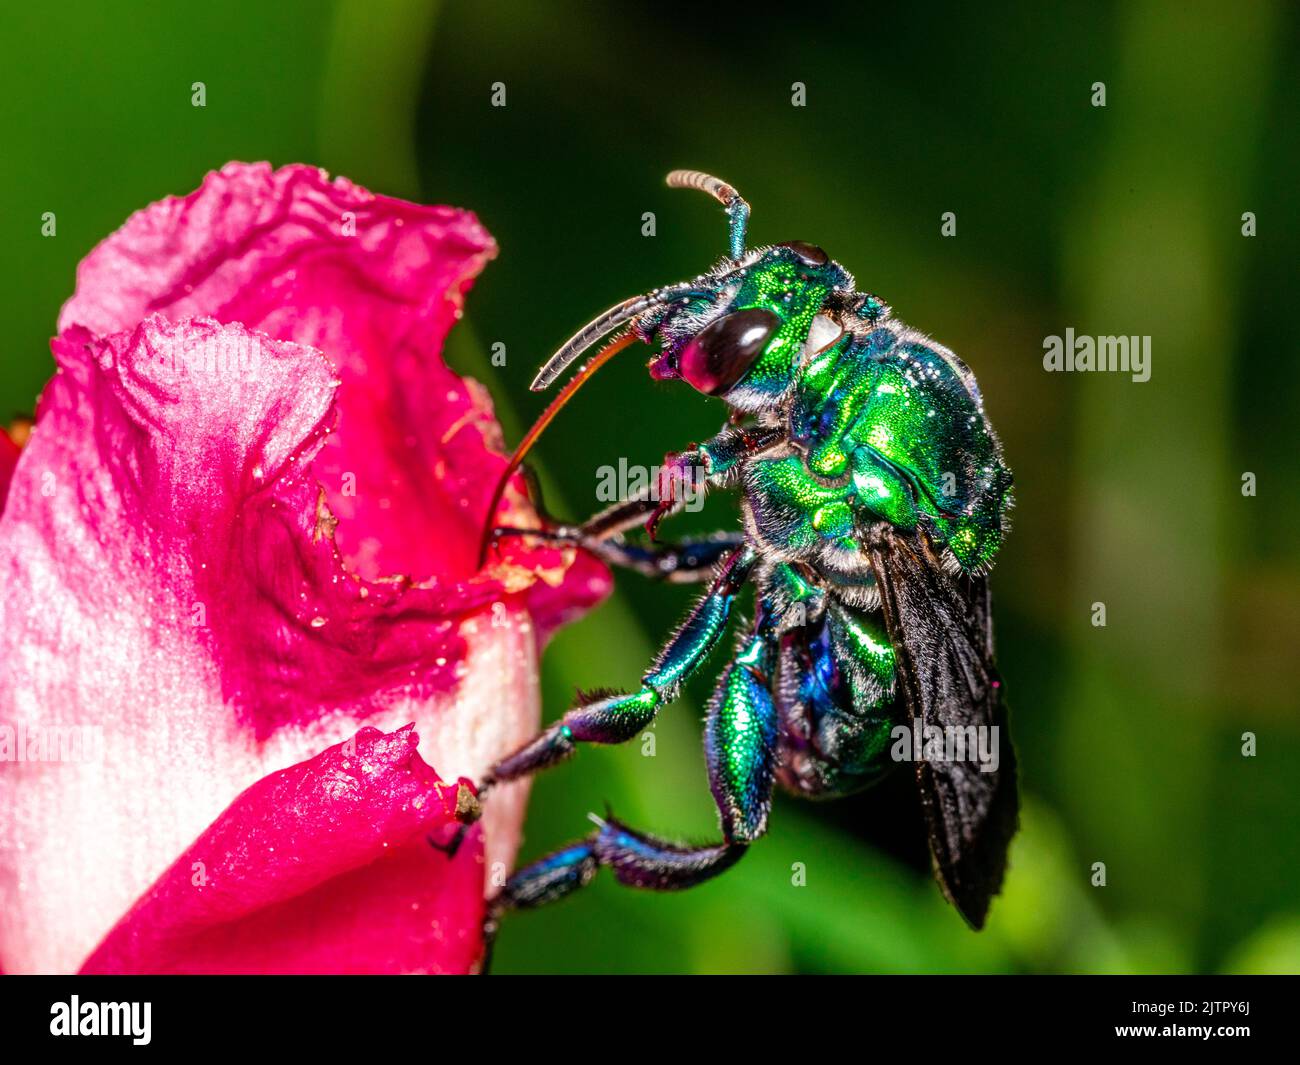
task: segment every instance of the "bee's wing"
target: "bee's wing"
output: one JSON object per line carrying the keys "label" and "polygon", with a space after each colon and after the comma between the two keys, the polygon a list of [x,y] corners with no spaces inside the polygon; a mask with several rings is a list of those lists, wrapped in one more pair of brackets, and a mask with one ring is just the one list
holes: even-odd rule
{"label": "bee's wing", "polygon": [[992,896],[1001,888],[1009,843],[1016,829],[1018,806],[1014,752],[1008,736],[1000,683],[994,666],[987,583],[981,578],[950,579],[916,538],[902,536],[888,526],[880,524],[868,536],[867,549],[881,594],[882,608],[897,662],[897,690],[911,719],[941,728],[997,727],[998,769],[986,774],[976,760],[917,761],[917,779],[936,876],[947,897],[973,927],[982,928]]}

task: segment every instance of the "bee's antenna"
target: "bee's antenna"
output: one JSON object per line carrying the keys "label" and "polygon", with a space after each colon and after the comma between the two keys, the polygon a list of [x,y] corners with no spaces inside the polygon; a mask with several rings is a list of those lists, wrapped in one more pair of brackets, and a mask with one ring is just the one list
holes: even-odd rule
{"label": "bee's antenna", "polygon": [[702,295],[694,282],[660,288],[645,295],[627,299],[614,306],[581,328],[541,367],[530,386],[531,391],[542,391],[554,383],[562,373],[597,341],[618,326],[628,322],[647,312],[678,300]]}
{"label": "bee's antenna", "polygon": [[674,170],[667,175],[666,182],[669,187],[698,189],[712,196],[725,207],[730,220],[730,255],[733,261],[739,262],[744,253],[747,223],[750,215],[750,206],[733,186],[714,176],[696,170]]}
{"label": "bee's antenna", "polygon": [[579,330],[541,367],[530,386],[531,391],[541,391],[547,388],[596,341],[619,325],[625,323],[644,311],[658,305],[662,300],[658,294],[653,293],[647,296],[634,297],[623,301],[603,313]]}

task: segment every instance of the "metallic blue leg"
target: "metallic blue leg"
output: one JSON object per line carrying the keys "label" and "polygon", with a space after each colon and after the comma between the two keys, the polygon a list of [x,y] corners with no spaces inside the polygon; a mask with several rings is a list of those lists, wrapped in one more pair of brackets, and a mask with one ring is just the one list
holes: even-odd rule
{"label": "metallic blue leg", "polygon": [[640,833],[613,819],[596,819],[598,831],[583,841],[567,846],[515,873],[490,905],[487,932],[493,936],[501,914],[510,909],[536,907],[564,897],[591,882],[600,867],[611,868],[620,884],[659,891],[689,888],[728,869],[742,857],[750,842],[765,832],[775,770],[777,721],[769,686],[769,660],[775,653],[770,632],[759,630],[746,639],[739,654],[722,675],[711,702],[707,730],[707,748],[710,778],[722,825],[724,842],[708,846],[684,846]]}
{"label": "metallic blue leg", "polygon": [[746,844],[733,843],[696,847],[682,846],[635,831],[611,817],[604,819],[593,818],[599,829],[585,840],[562,848],[516,872],[490,904],[484,931],[490,941],[495,934],[501,915],[508,910],[534,908],[561,899],[589,883],[601,866],[610,868],[619,882],[627,886],[662,891],[690,888],[728,869],[744,855]]}
{"label": "metallic blue leg", "polygon": [[653,667],[644,676],[640,690],[631,694],[607,694],[571,709],[563,718],[489,770],[480,789],[480,794],[494,783],[515,779],[558,763],[573,754],[579,741],[609,744],[625,742],[647,727],[663,703],[671,701],[683,681],[706,659],[725,629],[735,596],[746,581],[756,561],[756,553],[746,546],[733,552],[723,564],[713,585],[661,652]]}

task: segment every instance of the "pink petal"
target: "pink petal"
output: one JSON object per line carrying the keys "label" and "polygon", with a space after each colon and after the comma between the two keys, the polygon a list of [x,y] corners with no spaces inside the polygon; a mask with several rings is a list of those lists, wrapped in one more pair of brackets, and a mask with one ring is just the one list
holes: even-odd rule
{"label": "pink petal", "polygon": [[[359,848],[281,868],[267,850],[215,862],[246,909],[228,915],[207,894],[184,901],[185,848],[251,835],[248,795],[260,796],[283,767],[317,764],[321,750],[368,725],[391,730],[415,720],[425,761],[472,779],[537,727],[537,644],[552,627],[599,599],[610,586],[604,568],[571,553],[510,541],[483,574],[476,571],[477,541],[492,486],[505,464],[485,391],[448,371],[438,352],[473,277],[496,249],[471,214],[381,198],[310,168],[229,165],[185,199],[169,199],[142,211],[86,258],[54,348],[61,371],[47,390],[21,464],[0,440],[0,480],[14,478],[0,521],[0,723],[23,727],[94,726],[103,737],[103,756],[89,761],[0,764],[0,969],[72,970],[114,925],[94,967],[229,971],[418,971],[467,967],[477,946],[484,862],[508,865],[517,842],[526,788],[495,792],[480,829],[452,863],[413,835],[378,857]],[[264,802],[263,835],[329,833],[302,805],[303,824]],[[508,493],[501,519],[517,525],[536,520],[521,493]],[[280,881],[298,867],[307,881]],[[252,787],[222,818],[232,796]]]}
{"label": "pink petal", "polygon": [[[103,756],[86,762],[0,763],[0,967],[7,971],[72,971],[129,907],[244,789],[275,770],[304,761],[366,724],[389,730],[416,721],[424,759],[450,776],[477,779],[494,758],[526,738],[537,724],[536,643],[527,614],[490,579],[450,586],[364,581],[348,572],[333,546],[310,466],[328,428],[336,386],[327,360],[308,349],[202,319],[174,324],[152,317],[133,331],[101,339],[71,328],[53,346],[60,369],[41,399],[36,428],[16,469],[0,523],[0,723],[31,728],[94,726],[102,731]],[[484,818],[489,861],[509,863],[516,843],[524,792],[495,793]],[[465,876],[481,889],[482,868],[472,847],[453,862],[475,863]],[[466,900],[438,895],[449,912],[463,912]],[[460,869],[443,883],[463,884]]]}
{"label": "pink petal", "polygon": [[0,512],[2,512],[10,481],[20,453],[20,449],[4,429],[0,427]]}
{"label": "pink petal", "polygon": [[[62,310],[60,330],[79,324],[101,335],[131,328],[154,311],[175,319],[204,315],[319,348],[333,361],[341,382],[338,426],[313,466],[339,524],[337,542],[351,571],[372,581],[393,574],[463,580],[473,576],[490,494],[505,465],[488,394],[478,383],[457,377],[437,358],[447,331],[461,312],[464,294],[497,247],[472,214],[447,207],[425,207],[377,195],[311,167],[230,164],[209,177],[188,197],[166,199],[138,213],[86,258],[79,269],[77,292]],[[584,556],[569,575],[573,555],[527,553],[516,543],[505,556],[516,563],[497,574],[511,590],[542,577],[529,602],[542,635],[607,594],[608,576]]]}
{"label": "pink petal", "polygon": [[[483,908],[480,838],[477,830],[467,839],[468,859],[452,861],[426,843],[426,835],[456,822],[458,799],[472,796],[468,788],[442,782],[416,753],[416,737],[409,727],[386,734],[370,728],[308,760],[267,776],[244,791],[137,902],[82,967],[85,973],[150,972],[466,972],[477,960]],[[459,908],[448,910],[441,899],[456,899]]]}

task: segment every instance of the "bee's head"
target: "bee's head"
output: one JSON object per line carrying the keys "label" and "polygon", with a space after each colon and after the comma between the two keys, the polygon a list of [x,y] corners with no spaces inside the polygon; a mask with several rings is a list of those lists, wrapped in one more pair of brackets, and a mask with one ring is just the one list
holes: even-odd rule
{"label": "bee's head", "polygon": [[643,341],[660,344],[660,351],[650,362],[651,377],[661,380],[683,380],[703,394],[721,397],[740,410],[758,409],[784,393],[811,350],[819,350],[839,336],[840,328],[822,313],[828,302],[853,289],[853,279],[817,246],[798,241],[752,250],[736,261],[725,260],[706,275],[668,291],[674,297],[640,314],[632,329]]}
{"label": "bee's head", "polygon": [[613,356],[638,340],[661,345],[649,367],[654,378],[686,381],[703,394],[721,397],[736,410],[754,412],[773,405],[790,387],[807,358],[835,342],[842,332],[835,312],[843,308],[853,292],[853,278],[818,247],[798,241],[745,251],[745,235],[750,208],[731,185],[699,171],[672,171],[667,180],[668,186],[705,191],[725,206],[730,226],[729,256],[701,277],[620,302],[579,330],[540,369],[530,387],[536,392],[548,388],[603,337],[616,334],[570,379],[520,442],[502,475],[489,508],[480,557],[486,557],[491,518],[511,476],[545,428],[582,385]]}
{"label": "bee's head", "polygon": [[540,370],[531,387],[538,391],[550,385],[600,339],[620,327],[625,327],[565,388],[574,389],[610,357],[636,339],[661,346],[649,365],[652,377],[662,380],[684,380],[702,393],[720,397],[737,410],[754,411],[770,405],[787,390],[808,356],[832,343],[842,332],[834,317],[823,312],[840,308],[853,292],[853,278],[818,246],[796,241],[745,251],[745,235],[750,207],[730,184],[698,171],[674,171],[667,176],[669,186],[704,190],[725,206],[730,224],[730,255],[700,277],[621,302],[578,331]]}

